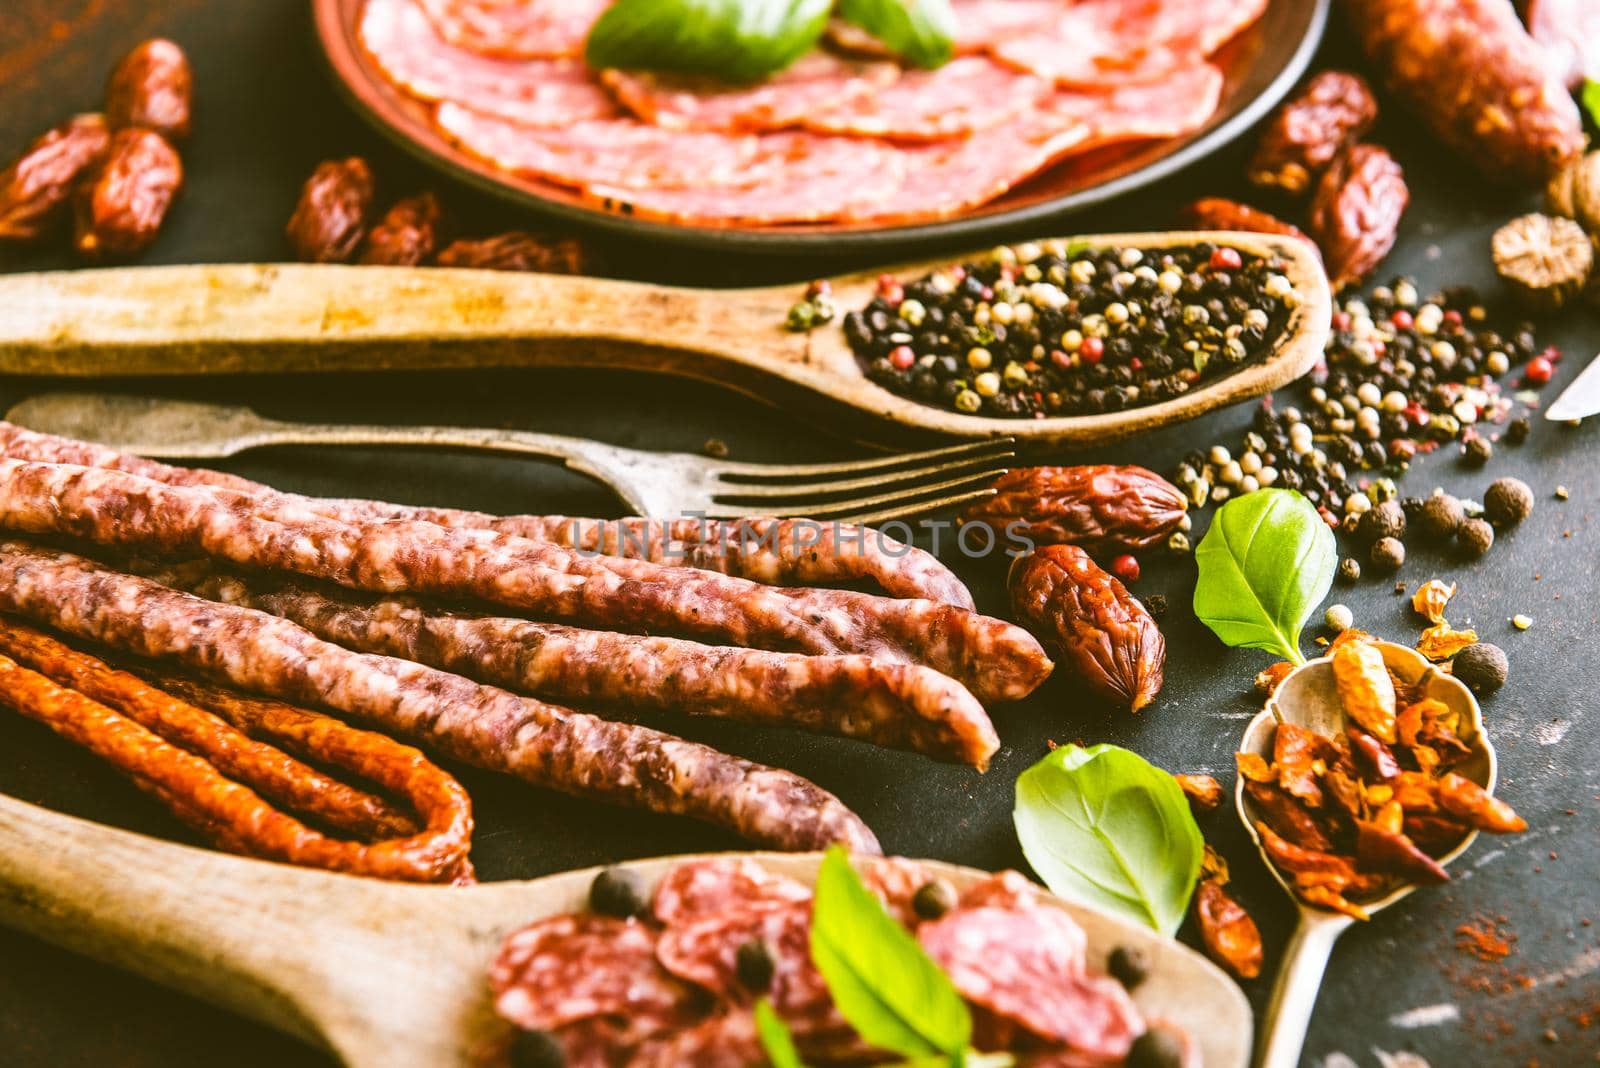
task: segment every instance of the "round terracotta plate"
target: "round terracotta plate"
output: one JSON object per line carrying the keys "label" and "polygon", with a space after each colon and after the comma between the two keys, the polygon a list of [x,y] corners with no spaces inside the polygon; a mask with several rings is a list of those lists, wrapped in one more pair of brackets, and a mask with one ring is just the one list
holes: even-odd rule
{"label": "round terracotta plate", "polygon": [[1165,177],[1211,153],[1249,128],[1290,90],[1307,68],[1325,29],[1331,0],[1272,0],[1264,16],[1216,57],[1227,76],[1219,110],[1204,127],[1185,137],[1109,148],[1064,162],[987,205],[956,218],[911,225],[833,224],[766,226],[702,227],[638,220],[605,212],[583,202],[575,191],[546,181],[505,172],[460,150],[431,124],[428,106],[410,97],[386,80],[360,45],[356,27],[365,0],[312,0],[317,35],[337,85],[365,118],[404,149],[435,167],[484,190],[547,215],[621,234],[703,247],[784,253],[906,250],[960,239],[980,244],[989,235],[1049,221],[1102,202]]}

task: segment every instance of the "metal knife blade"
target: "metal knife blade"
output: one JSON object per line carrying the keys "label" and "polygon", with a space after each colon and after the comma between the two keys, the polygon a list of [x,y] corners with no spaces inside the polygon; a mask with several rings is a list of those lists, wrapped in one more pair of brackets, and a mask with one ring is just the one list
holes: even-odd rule
{"label": "metal knife blade", "polygon": [[1557,398],[1545,411],[1545,419],[1555,421],[1566,421],[1580,419],[1600,413],[1600,355],[1597,355],[1579,375]]}

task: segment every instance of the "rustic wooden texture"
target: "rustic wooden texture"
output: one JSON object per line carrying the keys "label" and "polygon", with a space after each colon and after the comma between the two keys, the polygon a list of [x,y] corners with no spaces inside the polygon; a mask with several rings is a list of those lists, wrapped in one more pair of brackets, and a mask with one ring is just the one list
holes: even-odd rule
{"label": "rustic wooden texture", "polygon": [[[352,1068],[468,1068],[505,1040],[509,1029],[492,1014],[486,969],[507,934],[537,918],[582,909],[596,868],[528,882],[503,882],[466,889],[394,884],[275,865],[179,846],[54,813],[0,795],[0,918],[70,948],[125,967],[333,1050]],[[1086,908],[1059,903],[1086,929],[1091,965],[1103,970],[1112,947],[1133,944],[1150,954],[1151,975],[1133,994],[1142,1011],[1186,1028],[1200,1043],[1207,1068],[1244,1068],[1250,1053],[1251,1015],[1238,986],[1197,953],[1142,927]],[[769,868],[811,882],[820,855],[756,854]],[[929,869],[961,887],[984,876],[974,869],[930,862]],[[659,858],[626,865],[653,882],[681,858]]]}
{"label": "rustic wooden texture", "polygon": [[[536,366],[611,367],[679,374],[727,385],[772,404],[799,407],[835,425],[842,415],[862,438],[894,440],[914,436],[969,438],[1011,436],[1033,446],[1105,443],[1262,394],[1303,375],[1322,353],[1332,315],[1329,289],[1319,261],[1305,242],[1271,235],[1175,231],[1075,236],[1088,244],[1167,248],[1206,241],[1282,258],[1299,297],[1283,335],[1268,358],[1171,400],[1117,412],[1030,420],[964,415],[893,394],[867,380],[836,321],[802,334],[784,329],[785,314],[801,293],[795,286],[732,290],[691,289],[582,277],[464,270],[280,264],[139,268],[19,275],[0,278],[0,305],[13,310],[0,323],[0,373],[95,376]],[[835,300],[846,311],[870,301],[880,269],[833,278]],[[889,268],[902,278],[915,278],[952,260],[944,257]]]}

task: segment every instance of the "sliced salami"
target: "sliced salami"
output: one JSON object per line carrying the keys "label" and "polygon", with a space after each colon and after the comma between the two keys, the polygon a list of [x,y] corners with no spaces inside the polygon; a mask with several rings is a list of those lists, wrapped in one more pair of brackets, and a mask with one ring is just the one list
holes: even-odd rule
{"label": "sliced salami", "polygon": [[559,127],[586,120],[613,117],[619,110],[579,58],[512,61],[492,59],[456,48],[440,40],[416,0],[368,0],[359,27],[363,45],[389,78],[411,94],[427,101],[451,101],[466,105],[481,114],[496,116],[531,127]]}
{"label": "sliced salami", "polygon": [[811,902],[808,898],[754,909],[737,909],[669,927],[662,935],[656,947],[657,958],[670,974],[711,991],[719,999],[741,1005],[749,1005],[757,995],[739,982],[736,959],[740,946],[758,939],[765,944],[774,964],[772,984],[762,993],[784,1016],[809,1017],[827,1013],[832,1002],[825,984],[810,957],[810,926]]}
{"label": "sliced salami", "polygon": [[1119,1064],[1144,1027],[1141,1017],[1123,988],[1113,980],[1085,974],[1086,935],[1067,913],[1052,907],[1012,908],[964,906],[920,927],[917,935],[926,952],[947,971],[961,996],[1047,1040],[1111,1064]]}
{"label": "sliced salami", "polygon": [[986,56],[960,57],[937,69],[906,71],[895,83],[873,93],[833,102],[807,115],[805,126],[822,132],[885,137],[903,140],[930,140],[963,135],[998,125],[1039,103],[1050,90],[1050,82],[1037,76],[1005,67]]}
{"label": "sliced salami", "polygon": [[963,907],[977,907],[988,906],[1006,908],[1026,908],[1039,905],[1041,889],[1037,885],[1015,870],[1003,870],[975,883],[961,893],[958,903]]}
{"label": "sliced salami", "polygon": [[1223,73],[1213,65],[1202,63],[1173,72],[1159,82],[1120,85],[1106,92],[1060,89],[1050,98],[1044,109],[1064,124],[1083,123],[1089,135],[1072,149],[1075,153],[1129,141],[1176,137],[1192,132],[1205,124],[1217,110],[1224,83]]}
{"label": "sliced salami", "polygon": [[[993,44],[1047,25],[1068,6],[1067,0],[950,0],[956,24],[955,51],[959,54],[978,52]],[[882,44],[865,31],[841,20],[834,20],[829,27],[829,37],[838,46],[850,51],[870,55],[888,54]]]}
{"label": "sliced salami", "polygon": [[894,63],[853,59],[819,48],[776,75],[752,86],[731,86],[707,78],[613,70],[603,72],[602,81],[631,112],[648,122],[661,128],[734,132],[778,130],[798,125],[811,114],[867,97],[894,83],[901,69]]}
{"label": "sliced salami", "polygon": [[634,1042],[691,1020],[695,992],[662,968],[656,957],[657,931],[641,922],[591,914],[572,914],[544,919],[507,937],[488,975],[499,1015],[525,1030],[548,1030],[600,1015],[627,1019]]}
{"label": "sliced salami", "polygon": [[1204,59],[1260,18],[1268,0],[1080,0],[1035,30],[1007,38],[990,49],[1003,62],[1068,85],[1094,88],[1121,82],[1148,82]]}
{"label": "sliced salami", "polygon": [[590,28],[612,0],[420,0],[430,21],[443,39],[460,48],[486,56],[508,58],[581,57]]}
{"label": "sliced salami", "polygon": [[756,860],[746,857],[728,857],[689,861],[672,869],[657,886],[653,901],[653,913],[662,924],[669,926],[681,925],[737,910],[755,910],[809,900],[812,891],[794,879],[774,874]]}
{"label": "sliced salami", "polygon": [[627,1068],[682,1068],[688,1064],[698,1068],[745,1068],[766,1063],[765,1053],[759,1038],[752,1013],[745,1010],[736,1010],[709,1018],[690,1028],[645,1044],[625,1064]]}
{"label": "sliced salami", "polygon": [[713,225],[820,222],[859,214],[872,215],[876,206],[893,196],[906,179],[907,154],[888,143],[870,139],[839,137],[796,131],[761,136],[758,153],[739,185],[710,188],[629,189],[603,183],[589,184],[585,195],[607,210],[646,218]]}
{"label": "sliced salami", "polygon": [[751,176],[751,163],[762,146],[757,136],[666,130],[627,118],[579,122],[561,129],[537,130],[448,101],[439,105],[435,118],[442,131],[468,152],[508,171],[534,175],[566,186],[581,186],[604,183],[618,190],[672,189],[700,185],[711,189]]}

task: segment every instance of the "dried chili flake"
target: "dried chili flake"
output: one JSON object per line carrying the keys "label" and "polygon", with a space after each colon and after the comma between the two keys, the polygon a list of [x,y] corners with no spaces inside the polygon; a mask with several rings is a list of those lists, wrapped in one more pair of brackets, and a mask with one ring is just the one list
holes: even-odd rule
{"label": "dried chili flake", "polygon": [[1394,685],[1380,651],[1368,642],[1353,642],[1336,647],[1331,659],[1338,696],[1345,713],[1358,724],[1387,744],[1396,741],[1396,695]]}
{"label": "dried chili flake", "polygon": [[1424,631],[1417,644],[1417,650],[1428,659],[1436,662],[1449,659],[1479,640],[1476,633],[1473,629],[1455,630],[1446,622],[1442,621]]}
{"label": "dried chili flake", "polygon": [[1420,586],[1412,598],[1412,606],[1415,612],[1427,619],[1431,624],[1442,624],[1444,620],[1444,610],[1457,589],[1455,584],[1447,584],[1437,579],[1432,579]]}
{"label": "dried chili flake", "polygon": [[1174,774],[1174,778],[1178,783],[1192,807],[1199,811],[1213,811],[1221,805],[1223,791],[1220,783],[1214,776],[1202,774]]}
{"label": "dried chili flake", "polygon": [[1195,897],[1195,912],[1206,948],[1213,958],[1241,978],[1253,978],[1260,974],[1263,953],[1260,932],[1252,918],[1217,880],[1208,879],[1201,882]]}

